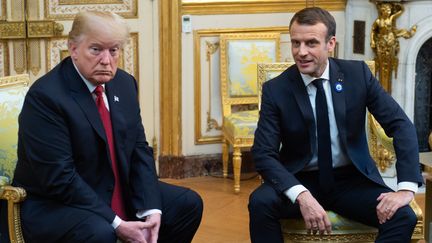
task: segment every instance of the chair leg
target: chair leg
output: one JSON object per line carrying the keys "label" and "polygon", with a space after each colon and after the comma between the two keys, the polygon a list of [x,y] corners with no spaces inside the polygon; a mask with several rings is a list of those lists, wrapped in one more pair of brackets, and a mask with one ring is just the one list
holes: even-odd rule
{"label": "chair leg", "polygon": [[236,194],[240,192],[240,181],[241,163],[241,149],[238,147],[234,147],[233,156],[233,162],[234,180],[234,191]]}
{"label": "chair leg", "polygon": [[222,153],[223,171],[223,177],[226,178],[227,178],[228,174],[228,161],[229,149],[228,143],[226,139],[223,139],[222,142]]}

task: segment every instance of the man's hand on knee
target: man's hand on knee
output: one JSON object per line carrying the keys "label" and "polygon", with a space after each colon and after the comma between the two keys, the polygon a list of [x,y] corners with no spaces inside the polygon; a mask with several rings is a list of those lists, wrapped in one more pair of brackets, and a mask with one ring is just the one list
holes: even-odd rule
{"label": "man's hand on knee", "polygon": [[142,231],[144,235],[147,242],[148,243],[157,243],[158,235],[159,230],[161,222],[161,214],[157,213],[155,213],[146,217],[146,223],[149,223],[149,227],[147,227]]}
{"label": "man's hand on knee", "polygon": [[413,200],[414,196],[414,192],[407,190],[402,190],[395,192],[381,193],[377,200],[380,201],[377,206],[376,210],[378,219],[380,224],[382,224],[391,219],[398,209],[409,204]]}
{"label": "man's hand on knee", "polygon": [[133,221],[122,221],[119,226],[115,229],[118,238],[123,242],[128,242],[147,243],[151,243],[153,242],[148,242],[145,236],[144,231],[146,229],[153,227],[153,223],[149,222]]}
{"label": "man's hand on knee", "polygon": [[305,221],[306,229],[314,234],[318,232],[321,234],[325,233],[330,234],[331,232],[331,223],[327,214],[323,207],[319,203],[312,195],[309,191],[301,192],[297,198],[298,205],[299,203],[301,213]]}

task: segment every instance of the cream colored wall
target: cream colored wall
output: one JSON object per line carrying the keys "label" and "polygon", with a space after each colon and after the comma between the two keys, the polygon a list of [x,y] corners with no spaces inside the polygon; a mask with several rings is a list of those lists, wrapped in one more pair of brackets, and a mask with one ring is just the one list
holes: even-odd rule
{"label": "cream colored wall", "polygon": [[[194,64],[194,53],[196,50],[194,44],[194,31],[217,29],[227,29],[232,28],[236,29],[257,28],[286,27],[288,26],[293,13],[271,13],[266,14],[240,14],[218,15],[191,15],[192,29],[192,33],[182,33],[182,51],[181,56],[182,60],[182,146],[184,155],[212,154],[221,153],[221,143],[195,145],[195,111],[194,87],[194,74],[197,68]],[[344,11],[336,11],[332,13],[337,22],[337,38],[339,42],[339,56],[343,58],[344,52],[345,16]],[[290,49],[289,36],[286,34],[281,36],[281,61],[288,61],[292,60]],[[220,115],[220,105],[216,107],[217,103],[212,103],[213,117],[221,123],[222,119]],[[206,117],[206,104],[201,104],[201,117]],[[220,95],[218,89],[214,89],[211,96]],[[208,88],[207,81],[202,80],[202,86]],[[201,94],[203,100],[207,98],[206,91]],[[220,134],[220,131],[213,131],[209,134],[214,135]],[[211,66],[218,68],[219,64],[215,63]],[[217,56],[213,61],[218,62]],[[214,82],[219,82],[219,80],[211,80]],[[201,127],[204,133],[205,127]]]}

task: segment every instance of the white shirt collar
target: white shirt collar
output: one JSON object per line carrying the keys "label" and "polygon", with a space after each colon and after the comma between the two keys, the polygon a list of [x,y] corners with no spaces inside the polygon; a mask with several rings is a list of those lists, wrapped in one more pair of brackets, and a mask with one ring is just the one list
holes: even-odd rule
{"label": "white shirt collar", "polygon": [[322,78],[326,80],[329,80],[329,62],[327,58],[327,60],[326,67],[323,73],[320,77],[313,77],[307,74],[304,74],[300,73],[304,83],[306,87],[314,80],[318,78]]}

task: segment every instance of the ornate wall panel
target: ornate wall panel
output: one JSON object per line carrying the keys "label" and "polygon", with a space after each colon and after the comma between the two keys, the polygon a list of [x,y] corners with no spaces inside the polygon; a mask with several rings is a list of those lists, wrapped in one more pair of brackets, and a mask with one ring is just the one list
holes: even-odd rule
{"label": "ornate wall panel", "polygon": [[198,30],[194,32],[194,78],[195,92],[194,96],[195,102],[195,144],[208,144],[221,142],[222,109],[221,105],[220,82],[220,61],[219,38],[221,34],[233,33],[258,32],[277,32],[281,33],[280,50],[281,48],[281,60],[286,61],[290,60],[289,53],[290,43],[288,33],[288,27],[268,27],[270,28],[236,29],[216,29]]}
{"label": "ornate wall panel", "polygon": [[[137,53],[138,55],[138,33],[131,33],[131,35],[124,47],[121,58],[119,63],[119,67],[131,74],[138,79],[139,77],[139,67]],[[53,38],[47,43],[46,56],[47,58],[46,63],[47,65],[46,70],[50,70],[58,64],[62,60],[69,55],[67,45],[67,37],[63,37],[59,38]]]}
{"label": "ornate wall panel", "polygon": [[6,18],[6,0],[0,0],[0,20],[5,20]]}
{"label": "ornate wall panel", "polygon": [[316,6],[331,10],[344,10],[346,5],[346,0],[182,0],[183,14],[197,14],[201,15],[216,14],[236,14],[240,13],[244,14],[249,13],[263,13],[286,12],[295,12],[307,6]]}
{"label": "ornate wall panel", "polygon": [[107,11],[114,12],[126,18],[137,18],[137,8],[138,0],[45,0],[45,17],[51,19],[72,19],[77,12],[88,10],[94,10]]}
{"label": "ornate wall panel", "polygon": [[0,75],[1,77],[10,75],[9,74],[9,53],[8,51],[7,42],[0,42]]}

